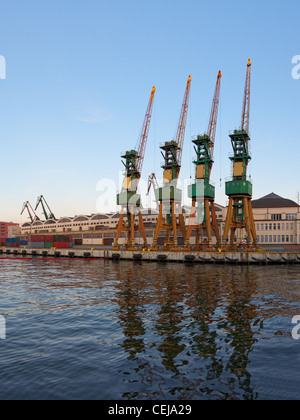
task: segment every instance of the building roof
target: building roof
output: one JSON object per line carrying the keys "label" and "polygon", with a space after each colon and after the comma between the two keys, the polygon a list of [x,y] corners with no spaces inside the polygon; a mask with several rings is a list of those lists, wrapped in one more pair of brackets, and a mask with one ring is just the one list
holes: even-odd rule
{"label": "building roof", "polygon": [[295,202],[293,201],[279,196],[273,193],[270,194],[265,196],[259,199],[255,200],[252,201],[252,207],[255,208],[275,208],[292,207],[297,208],[300,206]]}

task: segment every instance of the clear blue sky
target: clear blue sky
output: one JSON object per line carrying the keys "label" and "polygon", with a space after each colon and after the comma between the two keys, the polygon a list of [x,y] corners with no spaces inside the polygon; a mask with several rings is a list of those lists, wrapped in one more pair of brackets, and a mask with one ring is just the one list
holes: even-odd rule
{"label": "clear blue sky", "polygon": [[299,175],[300,126],[299,117],[300,81],[292,78],[292,57],[300,54],[299,35],[300,2],[295,0],[283,1],[256,0],[252,1],[151,0],[84,0],[5,0],[1,2],[0,27],[0,55],[6,59],[6,79],[0,81],[1,202],[0,220],[26,221],[20,215],[23,202],[29,200],[34,206],[38,195],[44,195],[56,217],[95,213],[101,202],[101,192],[97,191],[97,183],[103,179],[111,179],[118,183],[121,167],[120,152],[134,147],[138,139],[152,86],[156,85],[155,103],[143,170],[144,179],[154,170],[161,179],[159,144],[175,136],[187,77],[192,74],[191,95],[182,164],[181,179],[193,177],[191,137],[206,131],[218,69],[222,70],[221,100],[215,147],[215,163],[211,177],[216,184],[216,202],[226,204],[224,180],[232,174],[228,156],[232,152],[228,132],[240,126],[247,59],[252,58],[252,79],[250,124],[252,161],[249,170],[254,182],[254,199],[272,192],[294,200],[300,188]]}

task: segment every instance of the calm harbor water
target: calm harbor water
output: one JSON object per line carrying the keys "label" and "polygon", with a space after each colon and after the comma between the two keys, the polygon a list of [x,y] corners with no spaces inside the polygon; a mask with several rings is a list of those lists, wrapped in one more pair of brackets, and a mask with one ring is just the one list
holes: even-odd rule
{"label": "calm harbor water", "polygon": [[195,265],[96,260],[45,260],[37,259],[0,259],[0,313],[6,320],[6,340],[0,340],[0,399],[148,399],[158,400],[245,399],[300,399],[300,341],[292,338],[292,318],[300,313],[300,266],[263,266]]}

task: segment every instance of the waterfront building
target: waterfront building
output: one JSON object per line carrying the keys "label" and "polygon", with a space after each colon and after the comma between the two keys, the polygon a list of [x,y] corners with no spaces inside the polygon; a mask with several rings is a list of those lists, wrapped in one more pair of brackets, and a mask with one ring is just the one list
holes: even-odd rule
{"label": "waterfront building", "polygon": [[17,232],[20,233],[21,233],[21,231],[19,225],[15,223],[9,222],[0,222],[0,246],[4,246],[6,238],[10,237],[10,235],[14,236]]}
{"label": "waterfront building", "polygon": [[258,240],[258,244],[269,245],[291,245],[300,244],[300,205],[291,200],[283,198],[273,193],[252,202]]}
{"label": "waterfront building", "polygon": [[[281,197],[273,193],[268,195],[257,200],[252,201],[253,212],[258,239],[258,245],[262,247],[279,246],[291,246],[300,245],[300,207],[296,202]],[[21,235],[24,236],[31,234],[45,234],[66,233],[73,236],[73,241],[75,246],[85,246],[90,247],[102,245],[111,246],[114,240],[119,219],[119,213],[80,215],[73,217],[63,217],[57,220],[50,219],[45,221],[38,220],[32,223],[28,222],[24,223],[21,228]],[[158,211],[155,209],[143,209],[142,213],[148,244],[151,246],[158,217]],[[221,235],[224,232],[227,208],[216,203],[216,211],[218,223],[220,227]],[[186,224],[188,224],[190,207],[183,207],[183,214]],[[235,238],[236,243],[241,243],[245,238],[245,232],[241,231],[240,236]],[[139,245],[143,245],[143,240],[142,236],[138,234],[136,240]],[[183,239],[179,232],[178,244],[183,246]],[[120,243],[125,243],[125,234],[121,234]],[[160,246],[163,242],[163,234],[158,241]],[[193,244],[195,239],[195,235],[191,237],[191,244]],[[212,241],[215,242],[214,236]]]}

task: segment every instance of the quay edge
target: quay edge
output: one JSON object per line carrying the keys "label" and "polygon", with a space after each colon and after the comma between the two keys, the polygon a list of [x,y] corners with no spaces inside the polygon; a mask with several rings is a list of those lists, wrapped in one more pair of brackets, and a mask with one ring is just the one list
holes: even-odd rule
{"label": "quay edge", "polygon": [[106,250],[84,249],[57,249],[53,250],[45,249],[15,248],[1,248],[0,254],[5,255],[25,257],[30,256],[57,258],[76,258],[121,260],[167,262],[198,263],[223,264],[300,264],[300,252],[206,252],[195,252],[181,251],[177,252],[163,251],[132,251],[122,250],[118,251]]}

